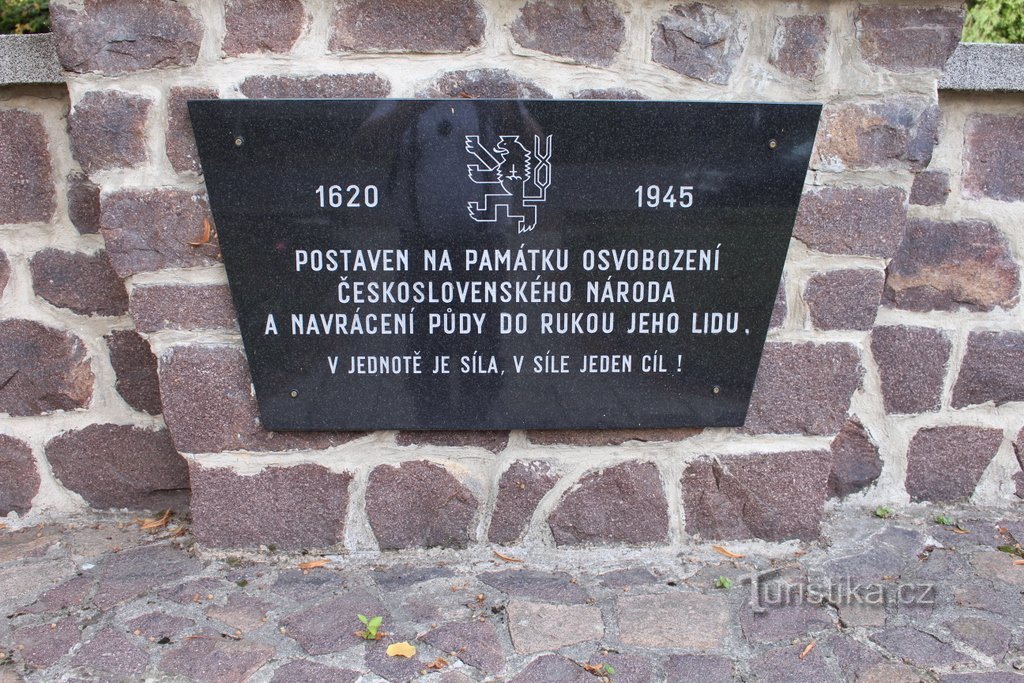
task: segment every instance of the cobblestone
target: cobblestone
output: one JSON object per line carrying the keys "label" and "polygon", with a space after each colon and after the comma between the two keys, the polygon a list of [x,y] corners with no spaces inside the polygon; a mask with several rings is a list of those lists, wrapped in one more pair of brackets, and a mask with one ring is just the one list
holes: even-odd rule
{"label": "cobblestone", "polygon": [[[176,517],[155,532],[143,531],[132,514],[97,513],[62,524],[0,528],[1,650],[5,656],[0,681],[102,680],[301,681],[476,683],[494,681],[599,683],[602,666],[615,670],[610,680],[643,683],[702,681],[826,681],[1014,680],[1022,652],[1024,568],[997,547],[1016,543],[1024,528],[1020,510],[914,505],[883,521],[865,509],[845,506],[825,516],[821,540],[774,544],[725,544],[738,558],[724,558],[707,543],[689,542],[680,555],[659,549],[581,549],[573,556],[533,552],[520,567],[484,549],[459,552],[411,549],[371,557],[356,554],[314,556],[266,548],[229,555],[194,542],[187,517]],[[357,614],[383,617],[380,641],[363,641]],[[417,648],[412,659],[387,656],[387,646],[405,640]],[[885,600],[856,603],[852,590],[884,589]],[[938,513],[957,519],[968,534],[958,534],[933,522]],[[718,575],[734,579],[731,588],[715,588]],[[323,566],[300,568],[312,559],[324,559]],[[749,581],[756,573],[760,590],[752,592]]]}

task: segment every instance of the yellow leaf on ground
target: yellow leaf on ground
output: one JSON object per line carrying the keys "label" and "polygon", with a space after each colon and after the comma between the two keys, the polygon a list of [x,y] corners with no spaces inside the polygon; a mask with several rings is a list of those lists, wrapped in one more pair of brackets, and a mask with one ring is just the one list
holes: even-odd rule
{"label": "yellow leaf on ground", "polygon": [[406,658],[412,658],[416,653],[416,648],[408,643],[408,642],[402,642],[394,643],[388,646],[386,652],[387,656],[392,657],[400,656]]}
{"label": "yellow leaf on ground", "polygon": [[737,559],[745,557],[744,555],[732,552],[721,546],[713,545],[712,549],[721,554],[729,558],[733,559]]}
{"label": "yellow leaf on ground", "polygon": [[319,559],[302,563],[301,562],[298,566],[299,569],[306,570],[323,567],[329,564],[329,560],[325,559]]}

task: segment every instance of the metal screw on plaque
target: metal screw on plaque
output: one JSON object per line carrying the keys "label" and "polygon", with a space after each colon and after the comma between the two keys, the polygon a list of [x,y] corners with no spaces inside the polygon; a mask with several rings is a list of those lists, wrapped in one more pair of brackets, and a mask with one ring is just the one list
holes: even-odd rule
{"label": "metal screw on plaque", "polygon": [[774,139],[770,139],[768,143],[769,148],[773,150],[777,148],[778,144],[776,140]]}
{"label": "metal screw on plaque", "polygon": [[244,141],[242,137],[238,136],[234,138],[234,143],[236,147],[240,147],[243,145]]}
{"label": "metal screw on plaque", "polygon": [[712,390],[715,395],[719,394],[721,390],[719,386],[715,385]]}
{"label": "metal screw on plaque", "polygon": [[298,396],[298,392],[296,390],[292,390],[291,392],[290,390],[290,397],[295,398]]}

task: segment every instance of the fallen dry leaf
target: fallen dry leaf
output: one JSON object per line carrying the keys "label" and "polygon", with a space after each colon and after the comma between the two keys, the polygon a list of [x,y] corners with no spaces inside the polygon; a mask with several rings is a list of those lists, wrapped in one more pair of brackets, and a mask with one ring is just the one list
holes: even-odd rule
{"label": "fallen dry leaf", "polygon": [[319,559],[298,564],[298,568],[302,570],[307,570],[324,567],[329,564],[329,560],[325,559]]}
{"label": "fallen dry leaf", "polygon": [[799,656],[799,660],[804,660],[814,648],[816,645],[816,640],[812,640],[804,649]]}
{"label": "fallen dry leaf", "polygon": [[721,546],[713,545],[712,549],[721,554],[731,559],[737,559],[746,557],[742,554],[735,553]]}
{"label": "fallen dry leaf", "polygon": [[970,532],[969,530],[963,529],[956,527],[955,527],[951,529],[953,533],[958,534],[969,534]]}
{"label": "fallen dry leaf", "polygon": [[209,217],[205,217],[203,223],[203,233],[200,239],[194,242],[189,242],[189,245],[195,247],[202,246],[209,243],[212,235],[212,226]]}
{"label": "fallen dry leaf", "polygon": [[431,670],[440,670],[448,666],[448,661],[440,657],[439,657],[425,667],[426,669]]}
{"label": "fallen dry leaf", "polygon": [[162,516],[156,518],[137,520],[142,530],[152,530],[164,527],[167,525],[173,514],[173,510],[167,509]]}
{"label": "fallen dry leaf", "polygon": [[495,556],[504,561],[509,562],[516,563],[520,563],[524,561],[521,559],[505,555],[495,550],[493,552]]}
{"label": "fallen dry leaf", "polygon": [[416,653],[416,648],[408,643],[409,642],[402,642],[394,643],[388,646],[386,652],[387,656],[392,657],[396,657],[412,658]]}

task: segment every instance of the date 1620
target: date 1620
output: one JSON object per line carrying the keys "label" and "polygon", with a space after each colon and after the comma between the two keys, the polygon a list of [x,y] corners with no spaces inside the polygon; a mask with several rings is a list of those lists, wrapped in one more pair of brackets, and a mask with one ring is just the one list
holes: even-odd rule
{"label": "date 1620", "polygon": [[315,192],[318,198],[320,208],[363,208],[373,208],[377,206],[379,201],[379,195],[378,188],[374,185],[368,185],[362,186],[353,184],[346,187],[339,185],[320,185]]}
{"label": "date 1620", "polygon": [[693,192],[693,186],[669,186],[663,187],[656,185],[638,185],[634,191],[637,197],[637,208],[659,208],[663,207],[676,208],[690,208],[693,204],[694,199]]}

